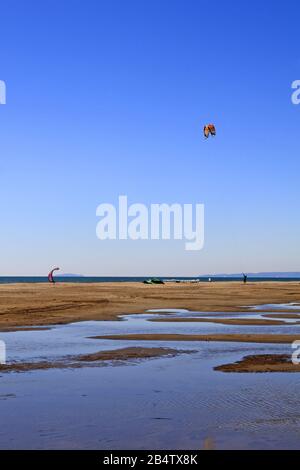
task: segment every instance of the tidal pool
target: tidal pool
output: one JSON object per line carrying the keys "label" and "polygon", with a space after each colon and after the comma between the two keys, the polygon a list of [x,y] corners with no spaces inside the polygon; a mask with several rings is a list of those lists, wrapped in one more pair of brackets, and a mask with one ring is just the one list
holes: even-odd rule
{"label": "tidal pool", "polygon": [[[233,326],[208,323],[155,323],[147,321],[157,315],[150,312],[143,315],[122,316],[122,321],[94,321],[55,326],[48,330],[0,333],[0,339],[6,342],[8,361],[23,361],[54,360],[65,356],[121,348],[129,346],[166,347],[197,351],[192,354],[173,357],[129,361],[125,364],[116,362],[95,367],[0,374],[0,449],[202,449],[208,439],[216,449],[296,449],[300,447],[300,374],[226,374],[214,371],[214,366],[237,361],[247,354],[291,353],[290,345],[200,342],[111,341],[90,339],[89,336],[134,333],[179,333],[183,334],[228,333],[255,333],[294,334],[298,326]],[[191,316],[191,312],[181,311],[161,311],[165,314]],[[204,316],[199,312],[193,312],[192,315]]]}

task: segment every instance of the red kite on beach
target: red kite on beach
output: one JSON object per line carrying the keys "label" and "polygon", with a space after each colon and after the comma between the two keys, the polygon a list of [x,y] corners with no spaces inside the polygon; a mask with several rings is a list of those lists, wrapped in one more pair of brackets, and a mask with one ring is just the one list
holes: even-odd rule
{"label": "red kite on beach", "polygon": [[54,278],[53,275],[54,272],[60,269],[61,268],[55,267],[57,268],[52,269],[48,275],[48,281],[53,284],[55,284]]}
{"label": "red kite on beach", "polygon": [[206,139],[207,137],[208,139],[209,135],[214,136],[216,135],[216,130],[214,125],[213,124],[209,124],[204,126],[204,135]]}

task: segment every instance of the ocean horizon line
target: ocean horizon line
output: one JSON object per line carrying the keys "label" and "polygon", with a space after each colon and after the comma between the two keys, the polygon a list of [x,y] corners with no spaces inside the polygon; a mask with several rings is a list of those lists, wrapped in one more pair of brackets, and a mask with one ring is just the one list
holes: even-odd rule
{"label": "ocean horizon line", "polygon": [[[131,276],[97,276],[77,275],[61,275],[55,276],[56,282],[65,283],[83,283],[128,282],[142,282],[149,279],[158,278],[166,282],[207,282],[211,281],[216,282],[223,282],[238,281],[242,279],[242,274],[227,274],[221,275],[217,274],[193,276],[163,276],[159,275]],[[254,273],[249,273],[248,278],[249,282],[262,282],[266,281],[273,282],[278,281],[276,282],[300,281],[300,273],[284,273],[280,274]],[[21,283],[47,283],[49,278],[45,275],[43,276],[13,276],[0,276],[0,284]]]}

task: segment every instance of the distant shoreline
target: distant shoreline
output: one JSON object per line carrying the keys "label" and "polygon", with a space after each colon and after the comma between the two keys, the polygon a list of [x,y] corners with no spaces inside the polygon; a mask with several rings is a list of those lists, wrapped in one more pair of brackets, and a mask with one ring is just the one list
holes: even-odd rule
{"label": "distant shoreline", "polygon": [[[180,283],[191,282],[209,282],[210,280],[213,282],[238,282],[242,280],[242,276],[238,277],[221,276],[187,277],[150,276],[125,277],[93,276],[82,276],[78,275],[74,276],[64,275],[62,276],[54,276],[55,281],[59,283],[85,283],[89,284],[94,283],[111,283],[130,282],[134,283],[139,282],[141,283],[150,278],[159,278],[167,283],[176,282]],[[39,283],[48,283],[48,279],[47,276],[0,276],[0,284],[16,284]],[[284,276],[280,277],[263,276],[254,276],[248,275],[248,282],[300,282],[300,275],[295,277],[288,277]]]}

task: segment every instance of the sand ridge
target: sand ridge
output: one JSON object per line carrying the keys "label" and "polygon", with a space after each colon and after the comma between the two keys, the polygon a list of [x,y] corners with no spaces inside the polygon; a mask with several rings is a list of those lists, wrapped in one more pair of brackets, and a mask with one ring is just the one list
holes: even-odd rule
{"label": "sand ridge", "polygon": [[[266,320],[262,319],[236,318],[220,318],[208,317],[202,318],[196,317],[198,318],[164,318],[150,319],[149,321],[153,322],[174,323],[212,323],[226,325],[252,326],[289,325],[300,325],[300,321],[298,322],[292,322],[290,323],[278,320]],[[285,318],[283,315],[281,318]]]}
{"label": "sand ridge", "polygon": [[40,370],[59,369],[74,369],[83,367],[91,364],[96,365],[102,364],[108,361],[112,362],[115,361],[121,362],[154,358],[163,357],[173,357],[179,354],[190,354],[195,351],[186,351],[168,348],[162,348],[158,347],[154,348],[134,347],[128,347],[120,349],[101,351],[94,353],[84,355],[72,356],[59,359],[55,361],[16,362],[12,362],[7,364],[0,364],[0,372],[18,372],[16,373]]}
{"label": "sand ridge", "polygon": [[215,367],[214,366],[214,370],[229,373],[259,373],[282,372],[291,372],[295,373],[300,372],[300,364],[293,364],[291,359],[291,355],[277,354],[265,354],[263,355],[256,355],[246,356],[241,360],[231,364],[227,364]]}
{"label": "sand ridge", "polygon": [[191,335],[187,334],[132,334],[96,336],[91,337],[91,339],[112,340],[140,341],[144,341],[185,342],[228,342],[251,343],[276,344],[289,344],[300,340],[300,332],[298,335],[286,334],[209,334],[211,335],[203,334],[195,334]]}

